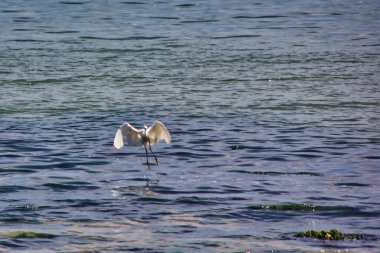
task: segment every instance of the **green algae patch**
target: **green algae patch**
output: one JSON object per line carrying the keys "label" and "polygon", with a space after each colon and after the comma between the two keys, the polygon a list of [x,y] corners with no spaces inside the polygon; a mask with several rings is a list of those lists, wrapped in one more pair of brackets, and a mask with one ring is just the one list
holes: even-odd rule
{"label": "green algae patch", "polygon": [[309,231],[301,232],[296,234],[296,237],[303,237],[320,239],[329,240],[342,240],[346,239],[347,236],[344,234],[335,229],[330,229],[332,230],[323,231],[307,230]]}
{"label": "green algae patch", "polygon": [[3,237],[14,238],[42,238],[51,239],[57,237],[57,236],[52,234],[46,233],[37,232],[27,231],[16,231],[5,234],[3,234]]}

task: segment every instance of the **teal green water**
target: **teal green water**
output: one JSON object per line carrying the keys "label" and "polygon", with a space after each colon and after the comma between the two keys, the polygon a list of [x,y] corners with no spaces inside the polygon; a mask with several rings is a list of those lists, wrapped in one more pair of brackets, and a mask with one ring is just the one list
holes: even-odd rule
{"label": "teal green water", "polygon": [[[350,252],[376,252],[379,247],[380,157],[379,18],[380,5],[375,1],[327,1],[198,1],[189,3],[182,1],[16,1],[0,2],[0,252],[237,252],[311,252],[342,250]],[[127,120],[137,128],[161,120],[172,134],[172,143],[152,146],[161,163],[148,171],[145,164],[145,150],[141,147],[127,147],[117,151],[112,148],[113,137],[118,127]],[[346,234],[359,234],[361,239],[330,242],[296,237],[299,231],[337,229]],[[14,231],[29,231],[53,234],[55,238],[10,238],[6,235]]]}

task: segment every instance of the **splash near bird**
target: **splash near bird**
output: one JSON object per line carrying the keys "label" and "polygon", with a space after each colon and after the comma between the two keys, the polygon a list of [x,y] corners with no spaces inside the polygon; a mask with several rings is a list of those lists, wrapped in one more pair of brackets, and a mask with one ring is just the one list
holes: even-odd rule
{"label": "splash near bird", "polygon": [[135,145],[133,146],[143,145],[145,149],[146,153],[147,163],[148,169],[150,169],[150,165],[149,163],[147,147],[148,147],[154,157],[158,166],[159,161],[154,153],[151,148],[151,145],[158,143],[160,140],[164,140],[168,145],[171,141],[171,137],[165,125],[158,121],[156,121],[153,125],[149,127],[144,125],[144,129],[136,129],[131,125],[127,122],[122,125],[117,131],[115,135],[114,142],[113,146],[117,149],[121,149],[124,145],[124,141],[129,145]]}

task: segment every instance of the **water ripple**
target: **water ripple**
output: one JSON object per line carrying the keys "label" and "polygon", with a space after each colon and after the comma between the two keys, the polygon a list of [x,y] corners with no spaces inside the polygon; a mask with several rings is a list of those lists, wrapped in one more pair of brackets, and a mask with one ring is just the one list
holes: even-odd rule
{"label": "water ripple", "polygon": [[[375,252],[379,245],[379,179],[379,89],[378,16],[379,4],[375,1],[348,2],[338,1],[289,1],[282,3],[244,1],[235,5],[227,1],[179,2],[115,1],[101,2],[75,0],[43,3],[16,0],[0,2],[0,64],[0,196],[0,244],[4,251],[73,252],[101,251],[108,252],[270,252],[315,252],[323,250],[346,250],[356,252]],[[117,128],[126,120],[139,128],[156,120],[164,121],[172,135],[172,143],[152,146],[161,163],[147,169],[144,147],[127,146],[117,151],[111,145]],[[297,238],[294,233],[310,230],[325,230],[335,228],[347,234],[365,235],[359,239],[330,242]],[[11,231],[53,234],[55,238],[10,238]]]}

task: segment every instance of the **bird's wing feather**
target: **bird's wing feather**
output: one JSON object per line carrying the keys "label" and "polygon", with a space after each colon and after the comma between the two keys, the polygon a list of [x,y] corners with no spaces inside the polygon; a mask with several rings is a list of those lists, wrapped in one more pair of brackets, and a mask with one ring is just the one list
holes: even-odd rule
{"label": "bird's wing feather", "polygon": [[122,133],[120,129],[118,129],[116,133],[114,138],[114,142],[113,146],[117,149],[119,149],[123,147],[124,145]]}
{"label": "bird's wing feather", "polygon": [[151,143],[149,144],[153,144],[159,142],[162,138],[168,145],[171,141],[171,137],[168,130],[167,129],[161,122],[157,121],[152,125],[152,126],[148,128],[147,132],[147,136],[149,137]]}
{"label": "bird's wing feather", "polygon": [[114,147],[118,149],[122,148],[124,145],[124,139],[128,145],[140,145],[142,144],[140,135],[139,130],[135,129],[133,126],[128,123],[124,123],[117,131],[115,136],[114,143]]}
{"label": "bird's wing feather", "polygon": [[126,139],[128,145],[141,145],[142,143],[141,138],[140,131],[136,129],[131,125],[128,123],[124,123],[120,128],[122,132],[124,139]]}

